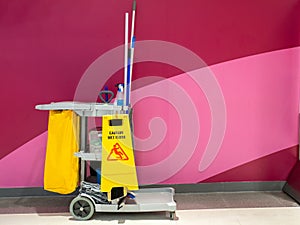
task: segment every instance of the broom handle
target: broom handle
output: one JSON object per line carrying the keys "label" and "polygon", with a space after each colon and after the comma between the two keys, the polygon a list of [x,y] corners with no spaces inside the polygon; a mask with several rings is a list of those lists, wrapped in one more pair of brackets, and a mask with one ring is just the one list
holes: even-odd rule
{"label": "broom handle", "polygon": [[127,97],[126,93],[128,92],[127,82],[128,83],[127,79],[127,75],[128,71],[127,72],[128,62],[128,13],[125,13],[125,40],[124,47],[125,45],[124,54],[124,101],[123,105],[126,105],[127,101]]}

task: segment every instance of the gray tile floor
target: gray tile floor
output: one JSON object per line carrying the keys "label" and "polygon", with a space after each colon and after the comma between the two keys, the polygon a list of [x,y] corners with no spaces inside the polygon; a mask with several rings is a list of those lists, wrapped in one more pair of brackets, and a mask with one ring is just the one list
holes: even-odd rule
{"label": "gray tile floor", "polygon": [[109,225],[121,224],[132,225],[154,225],[152,224],[167,225],[173,224],[180,225],[200,225],[256,225],[299,225],[300,221],[300,207],[279,207],[271,208],[237,208],[215,209],[176,210],[177,220],[171,221],[163,213],[122,213],[97,213],[88,221],[79,221],[72,218],[69,213],[47,213],[43,214],[39,213],[21,214],[0,214],[0,223],[7,225],[39,225],[43,224],[52,225],[71,225],[69,224],[78,225],[94,224]]}
{"label": "gray tile floor", "polygon": [[[209,209],[244,208],[253,208],[276,207],[299,207],[299,205],[291,198],[283,192],[277,191],[279,192],[241,192],[209,193],[180,193],[175,195],[175,200],[177,203],[177,209],[180,210]],[[18,197],[0,198],[0,214],[41,213],[64,213],[69,211],[69,205],[74,196],[50,196],[48,197]]]}
{"label": "gray tile floor", "polygon": [[281,192],[228,192],[224,193],[202,193],[176,194],[175,199],[177,203],[177,220],[171,222],[164,212],[152,213],[95,213],[93,217],[88,221],[78,221],[73,218],[68,211],[69,204],[73,197],[69,196],[35,197],[14,197],[8,198],[0,197],[0,224],[11,225],[22,225],[26,224],[37,225],[46,224],[50,225],[85,224],[97,224],[110,225],[114,224],[141,225],[146,225],[158,223],[162,225],[175,223],[179,225],[189,224],[192,225],[251,225],[255,224],[264,225],[296,225],[300,224],[300,207],[295,201],[285,194]]}
{"label": "gray tile floor", "polygon": [[298,207],[299,205],[291,198],[283,192],[277,191],[279,192],[237,192],[215,193],[208,193],[186,194],[178,194],[174,197],[178,204],[178,209],[209,209],[232,208],[249,208],[272,207]]}

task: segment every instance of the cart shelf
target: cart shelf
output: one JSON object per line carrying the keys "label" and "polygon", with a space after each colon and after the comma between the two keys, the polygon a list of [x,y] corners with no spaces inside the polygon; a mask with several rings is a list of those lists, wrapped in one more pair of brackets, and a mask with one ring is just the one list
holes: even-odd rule
{"label": "cart shelf", "polygon": [[76,156],[82,159],[82,160],[89,161],[101,161],[102,157],[102,153],[101,152],[93,153],[89,153],[81,151],[76,153],[75,152],[75,156]]}

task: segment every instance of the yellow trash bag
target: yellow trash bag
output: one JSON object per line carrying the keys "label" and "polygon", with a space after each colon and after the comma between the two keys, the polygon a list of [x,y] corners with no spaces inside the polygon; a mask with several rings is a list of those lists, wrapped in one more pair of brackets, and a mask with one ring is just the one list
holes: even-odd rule
{"label": "yellow trash bag", "polygon": [[126,114],[118,114],[114,115],[109,115],[103,116],[102,125],[102,155],[101,178],[101,192],[111,192],[111,189],[115,187],[124,187],[124,190],[138,190],[138,184],[132,142],[131,132],[128,115]]}
{"label": "yellow trash bag", "polygon": [[44,188],[45,190],[62,194],[67,194],[71,193],[75,190],[78,185],[79,175],[79,162],[78,158],[73,154],[79,151],[78,141],[78,134],[79,118],[74,112],[69,110],[64,111],[49,111],[48,134],[47,148],[46,155],[44,173]]}

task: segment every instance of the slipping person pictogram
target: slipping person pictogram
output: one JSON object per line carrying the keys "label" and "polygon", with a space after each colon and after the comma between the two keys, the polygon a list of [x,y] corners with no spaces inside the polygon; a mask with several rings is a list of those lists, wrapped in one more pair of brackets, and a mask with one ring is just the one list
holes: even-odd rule
{"label": "slipping person pictogram", "polygon": [[127,160],[129,159],[125,152],[124,151],[119,144],[120,143],[115,143],[117,144],[114,144],[112,149],[111,150],[110,154],[108,155],[107,160],[111,161],[122,160]]}

